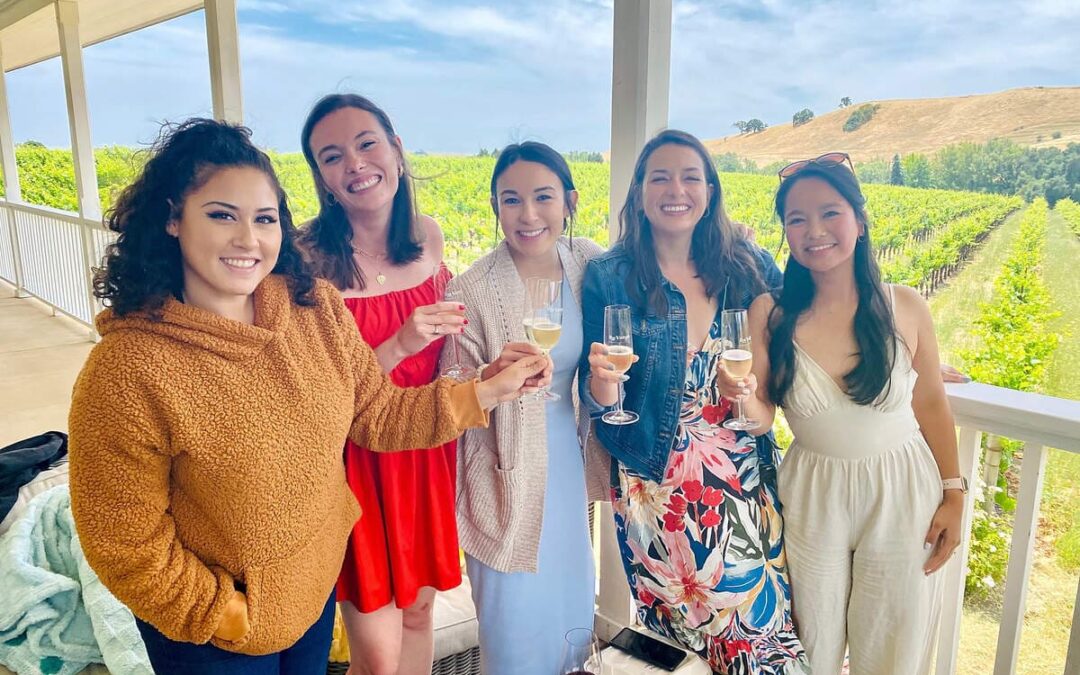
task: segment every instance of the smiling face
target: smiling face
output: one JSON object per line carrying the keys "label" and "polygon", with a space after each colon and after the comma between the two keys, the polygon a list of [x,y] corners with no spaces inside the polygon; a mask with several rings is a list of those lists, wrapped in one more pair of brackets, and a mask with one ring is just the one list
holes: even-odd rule
{"label": "smiling face", "polygon": [[345,107],[329,113],[313,127],[309,144],[323,184],[348,213],[369,213],[389,210],[397,191],[404,164],[400,150],[400,139],[388,135],[374,115],[364,109]]}
{"label": "smiling face", "polygon": [[252,167],[232,167],[219,169],[200,187],[188,194],[184,201],[180,215],[166,225],[166,231],[178,239],[182,258],[185,302],[219,313],[219,308],[251,296],[259,284],[275,268],[282,243],[282,231],[279,219],[279,200],[270,178],[260,170]]}
{"label": "smiling face", "polygon": [[646,163],[642,199],[645,214],[655,234],[682,235],[691,234],[694,228],[704,215],[713,189],[706,181],[705,167],[701,156],[692,148],[678,144],[670,143],[658,147],[649,157]]}
{"label": "smiling face", "polygon": [[798,179],[788,192],[784,204],[783,220],[789,248],[797,261],[812,272],[826,272],[840,265],[851,263],[858,238],[864,230],[864,225],[860,223],[851,204],[825,180],[814,176]]}
{"label": "smiling face", "polygon": [[[541,256],[550,252],[563,232],[565,220],[570,217],[571,211],[567,203],[567,196],[559,178],[552,170],[541,163],[521,160],[512,164],[499,175],[496,184],[496,193],[493,199],[501,228],[508,244],[515,254],[526,256]],[[576,204],[577,193],[573,191],[569,194],[571,206]]]}

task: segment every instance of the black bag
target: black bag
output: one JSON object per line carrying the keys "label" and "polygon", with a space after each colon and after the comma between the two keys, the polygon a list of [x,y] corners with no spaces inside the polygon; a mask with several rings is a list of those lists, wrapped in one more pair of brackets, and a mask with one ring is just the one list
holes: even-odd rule
{"label": "black bag", "polygon": [[0,449],[0,520],[4,519],[16,502],[20,488],[33,480],[38,474],[47,469],[67,454],[67,434],[56,431],[50,431],[43,434],[26,439]]}

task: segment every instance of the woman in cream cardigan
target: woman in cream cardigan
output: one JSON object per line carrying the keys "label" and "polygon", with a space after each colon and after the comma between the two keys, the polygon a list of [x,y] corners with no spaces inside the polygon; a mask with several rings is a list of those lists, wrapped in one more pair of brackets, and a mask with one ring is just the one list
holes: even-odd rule
{"label": "woman in cream cardigan", "polygon": [[560,341],[550,353],[555,366],[551,390],[561,396],[560,401],[520,400],[493,412],[489,428],[464,434],[459,445],[457,519],[479,621],[483,671],[499,674],[557,672],[566,630],[593,625],[595,571],[587,524],[587,502],[609,499],[607,454],[595,443],[587,444],[590,417],[579,405],[575,379],[582,346],[580,292],[586,261],[603,250],[591,240],[563,236],[571,227],[578,197],[568,165],[557,151],[540,143],[528,142],[505,147],[496,163],[491,182],[491,203],[504,238],[495,249],[450,283],[450,289],[460,291],[468,322],[460,339],[463,364],[480,369],[484,380],[518,359],[540,352],[526,342],[522,323],[527,277],[562,280],[563,328]]}

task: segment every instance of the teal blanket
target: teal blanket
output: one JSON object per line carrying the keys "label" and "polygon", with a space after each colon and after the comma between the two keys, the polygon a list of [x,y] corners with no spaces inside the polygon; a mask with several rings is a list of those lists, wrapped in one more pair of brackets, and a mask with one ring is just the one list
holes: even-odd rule
{"label": "teal blanket", "polygon": [[84,558],[72,518],[68,488],[62,484],[41,494],[29,503],[26,511],[0,540],[0,662],[20,675],[74,675],[92,663],[103,663],[115,675],[153,675],[133,614],[105,588]]}

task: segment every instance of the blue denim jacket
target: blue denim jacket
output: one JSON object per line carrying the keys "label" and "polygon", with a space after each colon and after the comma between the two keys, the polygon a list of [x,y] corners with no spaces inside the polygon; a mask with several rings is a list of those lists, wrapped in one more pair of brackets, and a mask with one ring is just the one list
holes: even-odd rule
{"label": "blue denim jacket", "polygon": [[[597,437],[614,458],[638,474],[656,482],[662,481],[676,429],[685,383],[687,336],[685,298],[677,288],[664,279],[662,283],[667,297],[668,313],[666,317],[644,316],[632,309],[634,353],[640,358],[629,370],[630,379],[625,383],[624,408],[639,413],[640,419],[634,424],[618,426],[596,422]],[[582,290],[584,348],[579,369],[580,397],[595,418],[607,409],[596,402],[589,390],[588,350],[593,342],[603,342],[604,306],[616,304],[634,305],[625,288],[624,281],[630,270],[630,260],[623,246],[618,243],[607,252],[591,260],[586,269]],[[771,255],[757,247],[753,248],[763,280],[769,288],[778,288],[782,282],[782,276]],[[751,292],[737,298],[727,296],[726,290],[721,292],[718,314],[724,309],[748,308],[755,297]],[[765,453],[761,446],[772,442],[763,436],[759,442],[759,451]]]}

